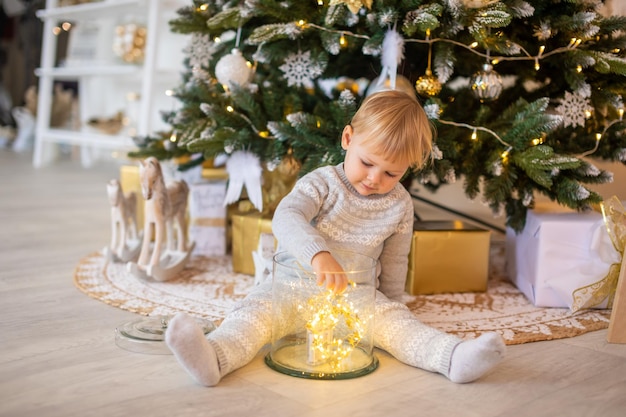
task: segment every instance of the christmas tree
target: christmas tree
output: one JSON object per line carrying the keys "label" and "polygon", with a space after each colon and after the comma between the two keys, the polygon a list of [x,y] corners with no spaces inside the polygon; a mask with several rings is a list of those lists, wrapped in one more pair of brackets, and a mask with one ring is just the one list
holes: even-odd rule
{"label": "christmas tree", "polygon": [[300,175],[320,166],[342,162],[343,155],[339,140],[341,131],[367,94],[392,87],[418,96],[436,130],[433,162],[420,171],[408,173],[407,182],[417,181],[432,190],[460,179],[469,198],[481,198],[496,214],[506,213],[507,225],[519,231],[523,228],[527,209],[533,207],[536,196],[543,195],[573,209],[583,209],[603,199],[585,186],[612,181],[612,173],[598,169],[589,158],[626,162],[626,142],[623,98],[626,91],[626,17],[603,17],[599,12],[601,0],[255,0],[231,1],[196,1],[178,12],[178,18],[171,22],[172,31],[191,34],[183,80],[174,92],[182,107],[164,116],[173,131],[145,139],[135,156],[153,155],[163,159],[188,156],[181,169],[218,157],[244,154],[270,172],[286,160],[298,165]]}

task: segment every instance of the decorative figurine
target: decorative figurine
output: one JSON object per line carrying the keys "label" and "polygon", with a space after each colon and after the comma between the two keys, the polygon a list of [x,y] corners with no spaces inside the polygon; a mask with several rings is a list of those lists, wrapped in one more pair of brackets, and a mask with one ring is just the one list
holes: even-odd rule
{"label": "decorative figurine", "polygon": [[[142,279],[151,278],[158,281],[166,281],[172,278],[183,269],[195,245],[187,243],[187,234],[186,213],[189,189],[185,181],[179,180],[173,181],[166,187],[163,177],[161,166],[157,159],[149,156],[145,161],[140,161],[140,179],[143,197],[145,201],[144,210],[144,224],[143,241],[137,263],[129,262],[126,267],[134,275]],[[163,244],[166,240],[166,246],[164,251]]]}
{"label": "decorative figurine", "polygon": [[126,262],[135,260],[139,254],[140,246],[140,237],[138,233],[136,217],[137,198],[135,192],[130,192],[125,195],[118,179],[112,179],[107,184],[107,193],[111,208],[111,224],[112,232],[111,243],[104,251],[106,256],[110,261],[119,262]]}

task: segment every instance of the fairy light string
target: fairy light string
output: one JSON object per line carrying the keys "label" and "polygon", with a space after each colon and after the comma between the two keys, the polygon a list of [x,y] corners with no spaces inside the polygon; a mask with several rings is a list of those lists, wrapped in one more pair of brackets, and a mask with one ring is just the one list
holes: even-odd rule
{"label": "fairy light string", "polygon": [[[577,48],[582,44],[583,40],[577,37],[572,37],[568,44],[546,52],[546,45],[540,45],[536,54],[532,54],[520,44],[510,41],[510,46],[519,51],[522,56],[507,56],[503,55],[493,56],[488,48],[484,53],[477,49],[478,43],[474,42],[468,45],[452,39],[432,37],[428,28],[424,39],[411,38],[405,39],[406,43],[428,44],[429,50],[429,65],[432,45],[438,42],[448,43],[464,49],[482,58],[494,65],[504,61],[529,61],[533,62],[535,70],[540,70],[540,61],[556,55],[569,52]],[[293,23],[302,30],[312,29],[337,35],[341,46],[345,47],[348,37],[365,40],[371,40],[370,36],[352,32],[345,29],[337,30],[322,26],[301,19]],[[476,140],[475,131],[481,131],[487,133],[499,141],[509,152],[505,151],[508,155],[512,146],[503,140],[496,132],[481,126],[476,126],[441,119],[437,122],[447,125],[472,129],[472,140]],[[591,150],[585,152],[580,156],[587,156],[595,152],[598,148],[600,139],[610,127],[622,120],[621,116],[619,120],[615,120],[608,125],[601,134],[597,134],[597,139],[595,145]],[[245,116],[240,115],[258,135],[258,130]],[[237,44],[239,43],[240,29],[238,27],[237,38]],[[263,136],[272,140],[272,137]],[[535,143],[531,141],[532,146]]]}
{"label": "fairy light string", "polygon": [[[569,52],[577,48],[582,44],[583,40],[577,37],[572,37],[567,45],[559,47],[546,52],[546,45],[540,45],[536,54],[532,54],[520,44],[509,41],[511,46],[522,54],[521,56],[508,56],[502,55],[494,56],[488,48],[484,53],[477,49],[478,42],[473,42],[469,45],[456,41],[452,39],[432,37],[429,29],[427,29],[424,39],[410,38],[405,40],[406,43],[428,44],[429,48],[429,54],[428,58],[430,64],[430,50],[433,44],[440,42],[448,43],[464,49],[478,56],[483,58],[488,62],[494,65],[504,61],[529,61],[533,62],[534,68],[537,72],[541,68],[540,61],[556,55]],[[344,29],[337,30],[310,23],[305,20],[300,20],[296,23],[299,28],[305,29],[310,28],[325,32],[339,35],[341,40],[349,37],[366,40],[371,40],[370,36],[351,32]],[[472,140],[476,140],[475,131],[482,131],[487,133],[495,138],[507,148],[502,155],[508,155],[513,147],[508,143],[501,139],[499,135],[490,129],[480,126],[476,126],[439,119],[438,122],[448,125],[467,128],[472,130]],[[582,156],[587,156],[597,151],[600,138],[604,135],[609,128],[622,120],[621,116],[619,120],[615,120],[608,125],[601,134],[597,134],[597,139],[594,148],[582,154]],[[531,145],[535,145],[535,141],[531,141]],[[582,70],[577,68],[578,73]]]}
{"label": "fairy light string", "polygon": [[[308,299],[306,303],[307,319],[305,327],[311,334],[310,344],[309,348],[313,351],[313,357],[319,358],[321,363],[327,363],[334,369],[339,369],[344,359],[350,356],[352,352],[363,338],[365,331],[363,324],[354,305],[342,294],[337,294],[331,290],[326,290],[315,295]],[[343,320],[349,332],[345,337],[334,337],[335,330]]]}
{"label": "fairy light string", "polygon": [[599,143],[609,129],[616,124],[623,121],[624,109],[618,108],[619,118],[612,121],[604,127],[601,133],[596,133],[596,140],[594,146],[591,150],[585,152],[579,155],[580,158],[585,157],[595,153],[599,147]]}
{"label": "fairy light string", "polygon": [[[430,29],[427,29],[427,34],[425,39],[410,38],[405,40],[406,43],[410,43],[433,44],[439,42],[449,43],[462,48],[489,61],[494,65],[503,61],[532,61],[537,65],[540,60],[559,54],[568,52],[576,48],[582,43],[582,39],[574,37],[570,41],[566,46],[559,47],[545,53],[546,45],[541,45],[537,54],[534,55],[529,52],[520,44],[513,42],[509,43],[519,50],[524,56],[490,56],[489,52],[484,53],[476,49],[478,43],[474,42],[469,45],[447,38],[430,38]],[[339,35],[343,37],[347,36],[360,39],[371,40],[370,36],[351,32],[344,29],[340,30],[332,29],[308,22],[304,20],[300,20],[295,24],[303,29],[312,28],[322,31]]]}
{"label": "fairy light string", "polygon": [[442,124],[466,128],[472,130],[472,139],[475,140],[476,138],[476,131],[480,131],[488,133],[496,139],[507,148],[512,147],[512,145],[502,139],[497,133],[490,129],[480,126],[474,126],[469,124],[456,122],[451,121],[442,119],[438,119],[438,122]]}
{"label": "fairy light string", "polygon": [[[310,297],[303,305],[299,305],[299,310],[304,313],[306,320],[305,327],[309,333],[309,361],[313,364],[327,363],[334,370],[340,369],[343,361],[351,355],[365,335],[366,327],[359,314],[358,310],[350,300],[347,292],[338,293],[329,289],[318,292]],[[300,265],[297,273],[300,279],[315,280],[315,276]],[[343,337],[335,337],[335,330],[343,323],[349,332]],[[348,289],[356,287],[355,281],[348,281]],[[306,276],[301,277],[300,272]]]}

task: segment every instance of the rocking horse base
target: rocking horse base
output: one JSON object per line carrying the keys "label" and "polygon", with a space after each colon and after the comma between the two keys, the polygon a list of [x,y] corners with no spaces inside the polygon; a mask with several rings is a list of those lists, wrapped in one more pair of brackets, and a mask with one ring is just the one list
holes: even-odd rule
{"label": "rocking horse base", "polygon": [[[130,351],[138,353],[155,354],[172,354],[164,341],[164,336],[170,316],[157,316],[155,317],[147,317],[125,323],[115,329],[115,335],[116,345],[121,348]],[[206,335],[216,329],[215,325],[211,320],[196,319],[196,320]]]}
{"label": "rocking horse base", "polygon": [[110,262],[129,262],[134,261],[138,258],[141,248],[141,235],[136,239],[129,240],[121,251],[116,251],[107,246],[103,250],[104,257]]}
{"label": "rocking horse base", "polygon": [[127,269],[131,274],[140,279],[147,280],[152,279],[156,281],[162,282],[170,280],[176,277],[177,274],[183,270],[195,246],[195,242],[191,242],[187,251],[178,251],[166,250],[162,255],[159,261],[158,265],[148,265],[147,267],[141,266],[134,262],[127,262]]}

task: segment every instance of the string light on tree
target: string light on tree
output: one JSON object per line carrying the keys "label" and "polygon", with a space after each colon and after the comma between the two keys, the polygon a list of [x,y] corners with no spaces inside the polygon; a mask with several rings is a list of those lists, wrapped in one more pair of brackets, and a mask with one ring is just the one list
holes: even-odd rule
{"label": "string light on tree", "polygon": [[[190,70],[176,96],[184,103],[178,114],[166,115],[179,136],[177,152],[186,151],[200,159],[215,157],[231,145],[236,149],[250,149],[262,159],[279,160],[289,148],[303,164],[303,173],[341,158],[341,147],[336,145],[337,132],[364,97],[376,90],[392,88],[391,75],[396,74],[396,89],[405,90],[405,79],[411,79],[409,93],[423,97],[425,111],[439,132],[437,140],[444,159],[426,168],[423,175],[432,178],[433,189],[443,182],[449,166],[471,178],[484,178],[485,188],[497,191],[486,195],[491,208],[506,207],[508,225],[519,231],[524,225],[525,208],[520,204],[522,189],[530,193],[537,189],[560,203],[582,209],[601,198],[596,192],[583,202],[571,197],[571,183],[586,182],[588,177],[557,162],[592,153],[599,158],[626,160],[626,124],[618,120],[624,88],[623,34],[615,34],[616,27],[626,27],[626,17],[604,15],[598,8],[601,0],[562,0],[557,8],[541,6],[541,2],[489,0],[423,0],[419,2],[383,2],[348,0],[280,1],[279,10],[274,2],[254,1],[241,2],[241,7],[223,8],[223,0],[200,1],[180,15],[174,29],[207,36],[194,42],[194,59],[185,61]],[[247,90],[259,84],[255,94],[227,95],[212,70],[221,57],[231,55],[231,47],[239,48],[244,57],[255,59],[254,80],[248,81]],[[493,180],[490,166],[480,162],[493,154],[512,181]],[[247,39],[240,43],[226,37],[239,24]],[[555,179],[548,190],[533,172],[545,172]],[[392,30],[398,33],[394,47],[384,47],[385,36]],[[144,150],[163,155],[162,139]],[[201,102],[213,105],[210,116],[196,111]],[[502,165],[501,152],[513,145],[508,164]],[[225,142],[224,133],[238,120],[235,134]],[[290,122],[285,115],[300,114],[297,124]],[[457,146],[465,146],[466,153],[450,152]],[[497,99],[498,107],[480,105]],[[386,77],[369,81],[386,70]],[[233,105],[233,113],[225,111],[226,104]],[[433,67],[425,65],[429,53]],[[595,140],[596,131],[601,133],[601,141]],[[222,37],[222,44],[214,44],[217,37]],[[588,85],[586,96],[579,90]],[[260,132],[270,132],[266,139]]]}
{"label": "string light on tree", "polygon": [[175,131],[172,131],[168,139],[163,142],[163,144],[164,148],[168,150],[172,150],[176,149],[177,145],[177,135]]}

